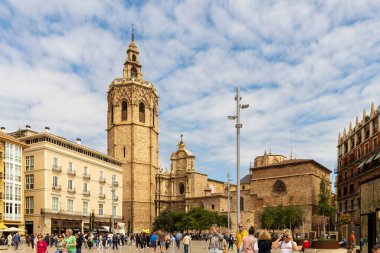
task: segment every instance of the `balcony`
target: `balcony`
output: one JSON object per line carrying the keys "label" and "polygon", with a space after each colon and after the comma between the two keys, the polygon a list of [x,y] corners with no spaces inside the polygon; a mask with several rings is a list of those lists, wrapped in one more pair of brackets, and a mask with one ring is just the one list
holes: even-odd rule
{"label": "balcony", "polygon": [[52,189],[56,191],[61,191],[61,185],[52,185]]}
{"label": "balcony", "polygon": [[118,200],[118,196],[116,196],[113,198],[114,199],[112,200],[117,202]]}
{"label": "balcony", "polygon": [[74,170],[69,170],[68,169],[67,174],[71,176],[76,176],[76,171]]}
{"label": "balcony", "polygon": [[90,174],[83,174],[82,177],[83,175],[83,179],[90,180],[91,178]]}
{"label": "balcony", "polygon": [[103,193],[99,193],[99,198],[101,199],[105,199],[106,197],[107,196]]}
{"label": "balcony", "polygon": [[83,191],[83,195],[86,196],[90,196],[90,191]]}
{"label": "balcony", "polygon": [[119,185],[118,182],[119,181],[114,181],[113,184],[113,186],[117,187]]}
{"label": "balcony", "polygon": [[67,191],[69,193],[76,193],[76,189],[74,188],[68,188]]}
{"label": "balcony", "polygon": [[61,172],[62,171],[62,167],[57,165],[52,165],[52,170],[56,172]]}
{"label": "balcony", "polygon": [[106,183],[106,178],[102,177],[100,177],[99,180],[100,183]]}
{"label": "balcony", "polygon": [[334,174],[338,174],[338,168],[335,168],[334,170]]}

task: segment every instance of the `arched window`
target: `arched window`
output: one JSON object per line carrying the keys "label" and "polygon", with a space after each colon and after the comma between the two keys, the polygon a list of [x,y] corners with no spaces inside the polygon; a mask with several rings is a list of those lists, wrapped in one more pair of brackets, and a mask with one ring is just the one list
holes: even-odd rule
{"label": "arched window", "polygon": [[126,101],[123,101],[122,104],[121,119],[123,120],[127,120],[127,112],[128,106]]}
{"label": "arched window", "polygon": [[157,109],[153,108],[152,119],[153,127],[155,127],[155,118],[156,110]]}
{"label": "arched window", "polygon": [[286,192],[286,185],[282,180],[278,180],[274,183],[273,188],[273,192],[277,194],[285,194]]}
{"label": "arched window", "polygon": [[135,67],[134,66],[131,70],[131,77],[137,77],[137,71]]}
{"label": "arched window", "polygon": [[139,105],[139,121],[143,123],[145,123],[145,106],[143,102],[142,101]]}
{"label": "arched window", "polygon": [[111,123],[115,122],[114,121],[114,108],[111,104],[110,114],[112,115],[110,115],[111,119]]}
{"label": "arched window", "polygon": [[179,186],[179,192],[180,194],[184,194],[185,188],[184,184],[182,183],[180,183]]}
{"label": "arched window", "polygon": [[242,197],[240,197],[240,210],[243,211],[244,211],[244,198]]}
{"label": "arched window", "polygon": [[136,61],[136,57],[133,53],[132,57],[132,61]]}

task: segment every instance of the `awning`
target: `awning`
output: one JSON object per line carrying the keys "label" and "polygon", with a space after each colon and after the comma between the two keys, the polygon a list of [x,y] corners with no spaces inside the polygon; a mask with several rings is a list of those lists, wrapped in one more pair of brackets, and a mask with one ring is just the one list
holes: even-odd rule
{"label": "awning", "polygon": [[380,151],[375,158],[372,160],[376,160],[380,158]]}
{"label": "awning", "polygon": [[0,223],[0,230],[7,229],[8,227],[2,223]]}
{"label": "awning", "polygon": [[371,160],[375,160],[374,159],[378,153],[373,154],[368,160],[367,160],[365,164],[367,164],[371,162],[373,161]]}
{"label": "awning", "polygon": [[364,160],[359,164],[358,168],[363,167],[367,160],[366,158],[365,160]]}

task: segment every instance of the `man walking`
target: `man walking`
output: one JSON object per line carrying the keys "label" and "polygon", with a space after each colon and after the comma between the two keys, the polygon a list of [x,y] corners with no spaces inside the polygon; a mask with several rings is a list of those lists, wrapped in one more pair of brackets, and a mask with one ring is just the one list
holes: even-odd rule
{"label": "man walking", "polygon": [[239,251],[242,241],[243,238],[248,235],[248,232],[246,230],[245,231],[243,226],[240,222],[238,225],[238,230],[236,234],[236,239],[237,253],[239,253]]}
{"label": "man walking", "polygon": [[19,249],[20,239],[20,235],[19,237],[18,233],[16,233],[13,238],[13,239],[15,250],[18,250]]}
{"label": "man walking", "polygon": [[175,237],[177,248],[179,251],[180,247],[180,243],[182,239],[182,233],[181,235],[180,231],[178,231]]}
{"label": "man walking", "polygon": [[112,249],[115,250],[115,248],[118,249],[118,237],[116,233],[114,233],[112,239]]}
{"label": "man walking", "polygon": [[188,235],[190,234],[186,234],[183,239],[184,249],[184,253],[189,253],[189,247],[191,239],[192,238]]}

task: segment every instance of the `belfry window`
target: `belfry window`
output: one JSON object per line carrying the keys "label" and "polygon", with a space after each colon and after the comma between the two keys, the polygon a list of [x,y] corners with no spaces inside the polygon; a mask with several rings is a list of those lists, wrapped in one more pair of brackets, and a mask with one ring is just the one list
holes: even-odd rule
{"label": "belfry window", "polygon": [[134,66],[131,70],[131,77],[136,78],[137,76],[137,71],[135,67]]}
{"label": "belfry window", "polygon": [[111,116],[111,123],[115,122],[114,121],[114,108],[115,107],[111,106],[111,113],[110,111],[111,115],[110,118]]}
{"label": "belfry window", "polygon": [[127,120],[127,112],[128,106],[126,101],[123,101],[122,104],[122,109],[121,116],[122,120]]}
{"label": "belfry window", "polygon": [[132,61],[136,61],[136,57],[133,53],[132,57]]}
{"label": "belfry window", "polygon": [[145,123],[145,106],[143,102],[142,101],[139,105],[139,121],[143,123]]}

